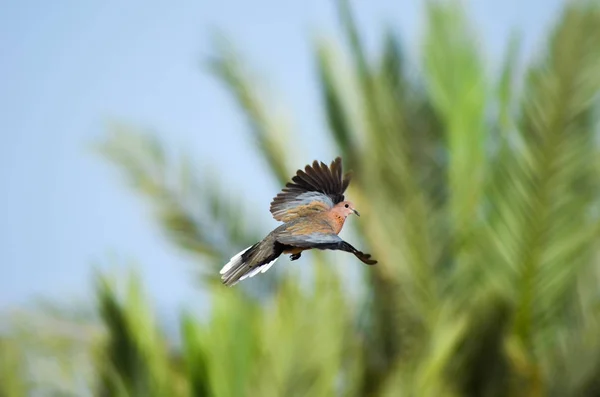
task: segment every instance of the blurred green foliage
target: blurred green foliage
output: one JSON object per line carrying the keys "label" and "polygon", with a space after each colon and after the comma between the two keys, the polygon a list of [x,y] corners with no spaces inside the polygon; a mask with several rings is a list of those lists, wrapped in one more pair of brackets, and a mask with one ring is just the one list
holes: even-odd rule
{"label": "blurred green foliage", "polygon": [[[181,314],[181,346],[171,347],[153,317],[151,305],[133,276],[120,293],[115,283],[100,275],[96,287],[101,331],[87,344],[94,369],[82,386],[71,393],[47,386],[49,395],[152,396],[600,396],[600,189],[598,102],[600,90],[600,7],[593,1],[568,2],[539,55],[521,74],[518,39],[513,39],[497,76],[490,74],[465,15],[454,3],[432,2],[426,6],[427,23],[416,74],[410,68],[397,37],[387,31],[379,57],[367,57],[348,2],[339,0],[338,9],[349,55],[341,58],[339,49],[320,41],[315,50],[316,67],[331,140],[355,176],[348,194],[365,215],[351,225],[380,264],[368,268],[353,262],[347,265],[360,268],[360,281],[353,280],[330,265],[341,257],[315,252],[302,260],[311,269],[309,286],[301,286],[290,269],[270,272],[230,289],[221,286],[217,271],[232,254],[264,237],[248,216],[255,216],[207,173],[197,174],[188,158],[170,159],[154,136],[124,128],[116,129],[99,145],[102,152],[123,170],[134,188],[153,205],[157,219],[172,243],[198,257],[204,286],[211,294],[212,311],[206,322],[189,313]],[[220,43],[210,67],[229,89],[248,118],[256,147],[278,183],[284,183],[301,164],[290,164],[285,155],[291,132],[276,118],[233,47]],[[23,396],[41,388],[19,342],[0,340],[0,396]]]}

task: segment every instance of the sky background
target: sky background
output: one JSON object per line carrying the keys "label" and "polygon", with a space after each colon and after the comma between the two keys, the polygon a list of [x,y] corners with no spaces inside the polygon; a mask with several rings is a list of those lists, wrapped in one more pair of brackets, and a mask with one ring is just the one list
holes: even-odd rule
{"label": "sky background", "polygon": [[[166,242],[144,202],[129,190],[120,172],[88,147],[105,135],[109,121],[118,120],[154,130],[170,148],[184,149],[202,164],[209,163],[222,174],[232,194],[238,194],[264,216],[264,231],[275,224],[268,212],[268,204],[280,187],[271,181],[264,163],[255,155],[244,119],[224,88],[201,65],[213,52],[210,33],[217,29],[226,33],[239,48],[277,102],[285,105],[304,150],[290,154],[299,167],[316,158],[329,162],[334,154],[318,140],[325,128],[315,76],[312,42],[315,37],[340,38],[332,1],[308,0],[289,2],[265,0],[180,1],[176,3],[131,1],[0,1],[0,180],[0,311],[29,303],[34,297],[78,303],[90,297],[92,268],[96,265],[110,271],[120,271],[135,261],[158,308],[165,313],[184,306],[201,305],[206,301],[191,281],[193,262]],[[465,2],[490,66],[501,56],[510,33],[517,28],[524,36],[523,54],[530,58],[563,2],[556,0],[473,0]],[[410,53],[416,56],[424,18],[421,1],[370,0],[352,2],[368,49],[376,49],[385,23],[400,33]]]}

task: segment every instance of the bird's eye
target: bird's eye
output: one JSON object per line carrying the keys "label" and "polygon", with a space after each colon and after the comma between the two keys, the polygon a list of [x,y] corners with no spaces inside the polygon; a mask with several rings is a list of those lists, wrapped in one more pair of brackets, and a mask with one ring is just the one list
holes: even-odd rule
{"label": "bird's eye", "polygon": [[347,204],[345,204],[345,208],[349,208],[349,205]]}

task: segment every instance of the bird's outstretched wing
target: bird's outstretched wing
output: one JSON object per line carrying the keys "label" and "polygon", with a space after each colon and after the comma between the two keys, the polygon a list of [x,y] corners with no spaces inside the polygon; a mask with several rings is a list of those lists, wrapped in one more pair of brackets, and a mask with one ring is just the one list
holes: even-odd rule
{"label": "bird's outstretched wing", "polygon": [[277,242],[286,246],[290,246],[294,247],[303,248],[338,250],[345,251],[353,254],[364,263],[368,265],[373,265],[378,262],[370,257],[372,255],[361,252],[335,234],[331,233],[313,232],[315,233],[297,235],[283,232],[277,236]]}
{"label": "bird's outstretched wing", "polygon": [[314,213],[328,210],[336,204],[344,200],[344,193],[350,182],[350,174],[342,175],[342,159],[338,156],[329,167],[322,162],[314,161],[312,166],[307,165],[304,170],[298,170],[296,174],[281,192],[271,201],[270,210],[275,220],[287,222],[293,219]]}

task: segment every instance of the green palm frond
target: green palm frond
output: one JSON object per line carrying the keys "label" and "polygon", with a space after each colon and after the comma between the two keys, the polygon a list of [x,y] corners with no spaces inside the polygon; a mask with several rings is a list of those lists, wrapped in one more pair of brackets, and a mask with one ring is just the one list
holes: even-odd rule
{"label": "green palm frond", "polygon": [[287,163],[286,158],[290,148],[284,141],[292,139],[284,120],[273,117],[279,109],[273,109],[274,105],[266,103],[263,94],[254,83],[256,78],[250,76],[249,72],[242,66],[246,63],[241,61],[240,56],[230,43],[220,35],[215,46],[216,54],[209,62],[210,69],[225,85],[232,93],[237,103],[247,116],[257,148],[273,172],[278,183],[284,184],[288,181],[290,170]]}
{"label": "green palm frond", "polygon": [[196,181],[192,179],[189,163],[171,164],[163,147],[153,135],[122,126],[115,126],[108,137],[97,145],[98,151],[121,168],[125,172],[128,179],[133,188],[143,195],[149,197],[153,202],[157,217],[170,238],[177,244],[194,253],[213,257],[218,256],[217,245],[210,241],[211,234],[205,232],[209,229],[200,223],[204,220],[199,217],[198,210],[191,206],[196,204],[188,196],[191,190],[195,188]]}
{"label": "green palm frond", "polygon": [[27,383],[26,365],[25,362],[26,358],[23,352],[15,342],[9,338],[2,337],[0,340],[0,397],[24,397],[30,394],[30,389]]}
{"label": "green palm frond", "polygon": [[96,395],[103,396],[121,395],[126,396],[158,396],[171,395],[174,385],[171,381],[171,364],[168,358],[164,337],[158,332],[153,315],[139,284],[134,277],[130,277],[124,298],[119,298],[114,289],[114,284],[99,276],[97,283],[98,305],[100,314],[107,329],[107,338],[105,344],[98,352],[97,365],[99,378],[96,387]]}
{"label": "green palm frond", "polygon": [[518,237],[511,250],[508,246],[502,247],[514,255],[510,261],[515,264],[517,286],[521,291],[516,322],[517,335],[529,342],[531,325],[542,326],[545,316],[561,308],[560,302],[565,302],[565,292],[570,290],[579,268],[589,263],[592,246],[588,242],[597,235],[598,223],[594,217],[590,217],[588,210],[597,190],[597,184],[591,176],[593,159],[597,153],[589,105],[600,88],[600,50],[595,44],[600,37],[599,15],[597,10],[573,6],[566,11],[564,20],[558,27],[551,41],[547,58],[530,71],[520,128],[523,149],[512,162],[513,168],[520,167],[519,174],[512,174],[514,190],[519,190],[512,199],[497,194],[498,200],[505,199],[510,205],[502,204],[507,217],[519,215],[512,221],[514,228],[507,231],[514,237],[503,235],[501,241],[506,242]]}
{"label": "green palm frond", "polygon": [[464,236],[477,213],[483,186],[483,179],[486,171],[485,146],[487,139],[487,131],[485,127],[485,116],[488,94],[487,80],[477,48],[465,17],[453,3],[443,5],[431,3],[428,7],[428,26],[424,46],[425,79],[432,103],[446,128],[445,145],[448,155],[447,176],[448,180],[449,212],[452,223],[452,233],[459,244],[464,244]]}
{"label": "green palm frond", "polygon": [[213,395],[210,385],[208,372],[210,363],[208,359],[205,339],[207,335],[202,326],[189,314],[185,314],[182,318],[182,324],[181,324],[183,343],[183,351],[185,363],[185,372],[189,385],[189,395],[196,397],[209,397]]}
{"label": "green palm frond", "polygon": [[515,80],[517,75],[518,67],[519,52],[521,45],[521,36],[515,33],[511,37],[508,44],[497,88],[498,108],[498,118],[499,142],[495,144],[502,148],[510,142],[509,134],[515,129],[515,119],[514,115],[516,106],[514,101],[517,82]]}
{"label": "green palm frond", "polygon": [[336,58],[331,47],[321,43],[317,43],[317,68],[323,102],[330,131],[333,136],[335,142],[339,148],[344,159],[344,166],[350,169],[354,169],[358,156],[358,144],[354,125],[349,108],[350,106],[346,97],[346,93],[342,91],[342,86],[335,64]]}
{"label": "green palm frond", "polygon": [[209,260],[215,266],[220,266],[228,260],[233,250],[253,244],[262,237],[261,231],[248,228],[248,209],[238,201],[227,198],[218,179],[210,174],[201,179],[197,177],[196,167],[187,155],[183,155],[178,158],[169,158],[163,146],[153,134],[120,126],[113,129],[111,135],[97,145],[99,151],[125,172],[132,187],[148,199],[152,205],[157,219],[171,240],[185,250]]}

